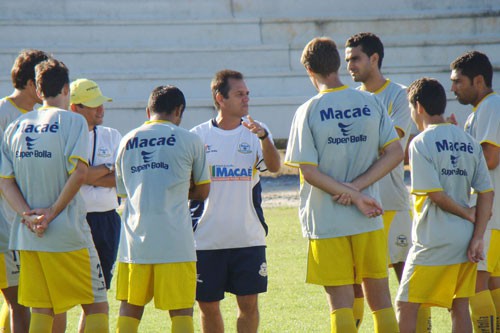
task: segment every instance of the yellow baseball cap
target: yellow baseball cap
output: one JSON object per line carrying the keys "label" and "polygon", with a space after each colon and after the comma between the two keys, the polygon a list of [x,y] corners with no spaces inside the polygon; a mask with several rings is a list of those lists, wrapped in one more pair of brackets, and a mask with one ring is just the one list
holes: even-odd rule
{"label": "yellow baseball cap", "polygon": [[82,104],[88,107],[97,107],[101,105],[105,102],[109,102],[113,100],[108,97],[103,96],[102,92],[96,82],[83,78],[71,82],[70,87],[71,94],[70,97],[70,104]]}

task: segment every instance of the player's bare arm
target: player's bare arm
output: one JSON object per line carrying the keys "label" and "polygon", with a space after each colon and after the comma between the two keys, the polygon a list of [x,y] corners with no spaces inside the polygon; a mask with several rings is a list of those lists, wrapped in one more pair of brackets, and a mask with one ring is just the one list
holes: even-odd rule
{"label": "player's bare arm", "polygon": [[210,189],[210,183],[200,184],[197,185],[193,183],[189,190],[189,199],[192,200],[204,201],[208,197]]}
{"label": "player's bare arm", "polygon": [[63,210],[64,210],[78,192],[80,188],[84,183],[86,179],[88,167],[87,164],[83,163],[82,161],[78,160],[77,164],[73,172],[68,179],[59,196],[52,206],[47,208],[38,208],[27,212],[28,215],[32,215],[35,214],[44,216],[43,220],[39,223],[43,226],[39,228],[45,231],[51,221]]}
{"label": "player's bare arm", "polygon": [[488,222],[491,216],[494,195],[494,191],[478,193],[475,214],[475,218],[476,222],[474,228],[474,232],[470,242],[469,247],[467,252],[468,258],[471,262],[478,262],[484,259],[484,253],[483,249],[484,245],[483,239],[485,231],[487,227]]}
{"label": "player's bare arm", "polygon": [[305,180],[310,184],[328,193],[333,196],[336,195],[345,194],[349,195],[350,199],[365,216],[374,217],[383,213],[383,210],[379,203],[374,199],[359,192],[350,187],[343,184],[323,173],[314,165],[301,164],[300,168]]}
{"label": "player's bare arm", "polygon": [[116,187],[116,181],[115,179],[114,164],[111,169],[110,167],[104,164],[100,164],[102,165],[89,166],[88,170],[87,177],[85,184],[94,186],[107,187],[111,188],[112,187]]}
{"label": "player's bare arm", "polygon": [[259,123],[254,121],[251,116],[247,115],[248,122],[242,122],[243,126],[249,129],[252,133],[256,134],[261,141],[261,145],[264,159],[268,171],[273,172],[278,172],[281,166],[280,156],[278,151],[268,136],[269,134],[266,129],[262,127]]}
{"label": "player's bare arm", "polygon": [[482,147],[484,156],[489,170],[492,170],[497,168],[500,162],[500,147],[492,144],[490,143],[482,143],[481,145]]}
{"label": "player's bare arm", "polygon": [[431,192],[427,193],[430,200],[435,203],[438,207],[447,212],[455,215],[467,220],[472,223],[476,222],[476,207],[466,207],[459,204],[455,201],[443,191],[438,191],[436,192]]}
{"label": "player's bare arm", "polygon": [[404,154],[402,146],[401,148],[401,144],[398,140],[392,142],[384,148],[383,153],[378,160],[376,160],[368,170],[362,174],[352,181],[353,186],[361,190],[362,190],[371,185],[382,178],[397,166],[404,158]]}

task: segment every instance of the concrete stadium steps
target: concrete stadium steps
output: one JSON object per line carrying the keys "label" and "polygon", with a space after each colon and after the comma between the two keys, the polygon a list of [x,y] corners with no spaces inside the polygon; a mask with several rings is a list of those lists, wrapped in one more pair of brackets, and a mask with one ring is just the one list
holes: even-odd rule
{"label": "concrete stadium steps", "polygon": [[148,21],[140,20],[85,20],[67,21],[63,20],[55,21],[24,21],[19,25],[17,20],[0,20],[0,43],[11,48],[45,48],[48,44],[53,48],[106,48],[132,47],[136,49],[167,48],[178,49],[184,47],[212,47],[216,46],[233,47],[261,45],[261,35],[260,21],[256,19],[232,20],[212,20],[208,21],[196,20],[181,21],[175,20]]}
{"label": "concrete stadium steps", "polygon": [[438,1],[404,0],[367,1],[363,0],[338,1],[312,0],[277,0],[273,1],[263,0],[163,0],[149,0],[145,1],[127,0],[48,0],[44,1],[34,0],[24,0],[22,1],[2,1],[0,13],[0,19],[11,18],[26,20],[32,19],[67,20],[96,19],[143,19],[147,20],[162,19],[172,19],[183,20],[187,19],[250,18],[260,17],[265,18],[281,18],[286,17],[299,18],[305,15],[320,18],[329,18],[337,16],[357,16],[361,13],[368,16],[387,16],[389,12],[393,17],[415,12],[470,12],[482,8],[491,10],[498,7],[498,3],[493,0],[442,0]]}
{"label": "concrete stadium steps", "polygon": [[[286,139],[294,110],[315,93],[299,60],[303,47],[312,37],[324,35],[332,37],[338,44],[342,59],[344,42],[350,35],[362,31],[372,31],[380,36],[387,50],[382,72],[394,81],[407,84],[422,76],[437,77],[449,90],[449,63],[466,50],[475,49],[488,53],[495,67],[495,78],[500,72],[500,16],[500,3],[496,0],[444,0],[440,1],[400,0],[367,1],[353,0],[343,2],[319,0],[209,0],[147,0],[139,2],[135,0],[24,0],[15,2],[3,0],[0,5],[0,43],[5,46],[0,50],[0,94],[7,95],[12,91],[9,72],[15,58],[21,48],[39,48],[49,52],[69,66],[71,78],[86,77],[97,81],[105,94],[113,98],[113,102],[107,104],[106,124],[117,128],[123,133],[145,121],[144,111],[150,91],[157,85],[173,84],[185,91],[188,107],[183,126],[189,128],[214,116],[209,85],[213,74],[220,69],[229,68],[244,72],[251,95],[251,114],[271,127],[275,137]],[[449,112],[465,113],[468,108],[460,106],[448,91]],[[347,73],[344,60],[340,74],[345,84],[356,86]],[[499,80],[494,80],[495,89],[500,90]]]}

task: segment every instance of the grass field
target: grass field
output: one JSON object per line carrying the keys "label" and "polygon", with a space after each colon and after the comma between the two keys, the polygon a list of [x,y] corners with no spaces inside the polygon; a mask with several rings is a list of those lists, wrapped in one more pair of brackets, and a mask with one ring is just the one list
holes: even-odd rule
{"label": "grass field", "polygon": [[[268,238],[268,262],[269,284],[268,292],[259,296],[261,319],[259,332],[283,332],[298,333],[329,332],[329,315],[323,289],[318,286],[304,284],[307,240],[302,237],[297,215],[297,208],[292,208],[272,208],[265,211],[270,230]],[[144,317],[140,325],[140,332],[170,332],[170,321],[166,312],[155,310],[150,303],[146,308]],[[234,296],[227,294],[222,306],[226,327],[226,332],[235,332],[236,305]],[[451,332],[451,323],[448,312],[444,309],[433,308],[433,332]],[[111,332],[115,331],[119,304],[114,298],[115,292],[113,288],[109,293],[110,305],[110,324]],[[68,313],[68,332],[76,332],[77,323],[80,310],[75,308]],[[365,305],[365,316],[360,332],[367,333],[373,332],[373,323],[370,313],[369,308]],[[391,291],[394,298],[397,287],[397,283],[392,271],[390,277]],[[195,306],[195,331],[199,332],[198,310]]]}

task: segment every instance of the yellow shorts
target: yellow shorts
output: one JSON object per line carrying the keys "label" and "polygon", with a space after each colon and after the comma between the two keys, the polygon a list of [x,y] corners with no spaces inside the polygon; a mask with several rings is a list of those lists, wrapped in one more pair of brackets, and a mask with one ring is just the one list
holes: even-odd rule
{"label": "yellow shorts", "polygon": [[19,303],[28,307],[41,308],[52,308],[55,314],[67,311],[76,305],[98,303],[107,301],[106,288],[97,253],[95,248],[66,252],[54,252],[20,251],[21,262],[23,267],[20,274],[19,285]]}
{"label": "yellow shorts", "polygon": [[451,308],[453,299],[458,298],[467,298],[474,295],[475,291],[477,264],[469,262],[450,265],[436,266],[430,266],[412,265],[407,263],[396,298],[397,301],[401,301],[415,303],[419,303],[426,306],[438,306],[447,308]]}
{"label": "yellow shorts", "polygon": [[138,264],[124,263],[120,262],[118,266],[117,283],[117,300],[124,301],[134,305],[143,306],[150,302],[153,297],[156,309],[166,310],[185,309],[193,307],[195,301],[196,285],[196,262],[167,263],[161,264]]}
{"label": "yellow shorts", "polygon": [[388,268],[387,240],[383,229],[374,231],[356,235],[325,239],[309,240],[309,245],[306,282],[326,286],[337,286],[353,284],[360,284],[364,278],[372,278],[379,279],[388,277],[387,266]]}
{"label": "yellow shorts", "polygon": [[478,263],[478,270],[482,271],[486,271],[490,273],[494,277],[500,277],[500,230],[492,229],[494,230],[486,230],[484,237],[485,251],[486,255],[486,259]]}
{"label": "yellow shorts", "polygon": [[18,286],[19,282],[20,267],[19,252],[17,251],[9,251],[11,250],[1,253],[0,254],[0,289],[4,289],[9,287]]}

